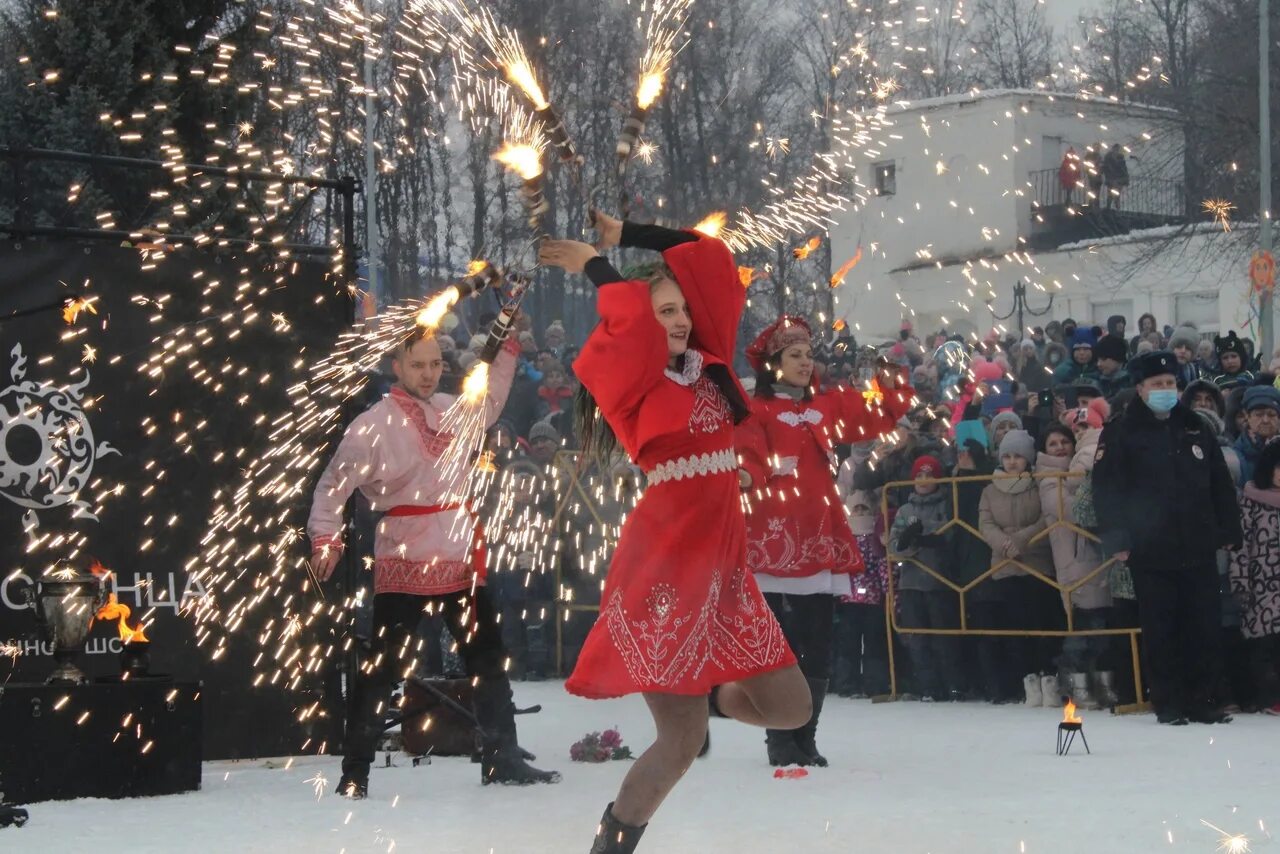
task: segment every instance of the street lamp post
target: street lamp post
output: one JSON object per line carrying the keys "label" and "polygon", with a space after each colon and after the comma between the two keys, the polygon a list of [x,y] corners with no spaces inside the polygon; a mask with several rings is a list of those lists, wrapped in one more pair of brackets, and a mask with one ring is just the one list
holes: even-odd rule
{"label": "street lamp post", "polygon": [[1013,308],[1007,313],[1003,315],[997,314],[989,301],[988,306],[995,320],[1000,321],[1008,320],[1016,314],[1017,318],[1018,333],[1020,338],[1026,335],[1025,315],[1036,317],[1043,316],[1051,310],[1054,299],[1054,294],[1049,294],[1049,302],[1043,309],[1032,309],[1027,301],[1027,287],[1024,279],[1019,279],[1013,289],[1014,301]]}
{"label": "street lamp post", "polygon": [[[1272,251],[1271,192],[1271,137],[1269,75],[1269,0],[1260,0],[1259,45],[1260,175],[1259,247],[1262,254]],[[1274,346],[1274,328],[1273,287],[1265,287],[1261,290],[1259,303],[1260,315],[1261,351],[1264,366],[1271,358]]]}

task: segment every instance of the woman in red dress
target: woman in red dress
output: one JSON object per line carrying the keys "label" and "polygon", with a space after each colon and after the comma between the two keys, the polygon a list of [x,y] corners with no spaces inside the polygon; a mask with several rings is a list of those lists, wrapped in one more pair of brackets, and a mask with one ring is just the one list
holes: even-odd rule
{"label": "woman in red dress", "polygon": [[583,417],[584,448],[599,450],[616,441],[648,475],[648,487],[622,531],[605,583],[599,615],[565,688],[589,699],[642,693],[656,724],[657,740],[631,767],[614,802],[606,810],[592,853],[632,852],[650,817],[693,762],[706,739],[709,695],[715,712],[759,727],[795,728],[807,721],[811,708],[807,686],[778,624],[745,567],[745,535],[733,425],[748,414],[746,396],[730,368],[744,295],[731,253],[720,241],[693,233],[628,223],[596,214],[601,248],[618,245],[662,250],[664,263],[645,279],[626,281],[591,245],[574,241],[543,241],[541,263],[587,274],[597,286],[600,321],[573,367],[585,390],[584,415],[597,407],[605,422]]}
{"label": "woman in red dress", "polygon": [[770,765],[828,765],[816,747],[816,730],[830,675],[835,597],[852,595],[851,577],[864,571],[863,561],[835,486],[832,458],[834,444],[863,442],[895,429],[896,421],[908,412],[914,395],[910,388],[899,389],[895,375],[883,368],[872,393],[847,386],[815,393],[811,329],[802,317],[784,316],[762,332],[746,353],[757,374],[751,418],[738,427],[737,446],[749,495],[747,564],[784,632],[811,690],[813,710],[810,719],[797,730],[769,729],[765,738]]}

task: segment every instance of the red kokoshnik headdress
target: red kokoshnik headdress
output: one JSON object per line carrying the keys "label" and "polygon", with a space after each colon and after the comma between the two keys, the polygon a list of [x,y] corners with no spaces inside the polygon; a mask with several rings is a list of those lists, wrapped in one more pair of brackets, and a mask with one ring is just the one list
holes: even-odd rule
{"label": "red kokoshnik headdress", "polygon": [[796,344],[811,344],[812,336],[810,326],[804,318],[792,315],[785,315],[761,332],[745,352],[748,361],[757,372],[763,370],[768,357]]}

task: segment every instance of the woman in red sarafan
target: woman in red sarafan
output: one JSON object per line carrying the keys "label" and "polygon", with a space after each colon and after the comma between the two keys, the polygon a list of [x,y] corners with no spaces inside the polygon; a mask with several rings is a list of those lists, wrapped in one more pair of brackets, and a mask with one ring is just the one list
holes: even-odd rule
{"label": "woman in red sarafan", "polygon": [[[597,699],[642,692],[656,723],[657,740],[631,767],[614,802],[607,809],[591,852],[632,852],[648,820],[696,757],[706,738],[709,694],[713,711],[757,726],[798,727],[811,715],[808,690],[780,628],[745,566],[745,535],[733,425],[747,414],[746,396],[729,367],[745,298],[730,251],[719,241],[693,233],[628,223],[596,214],[601,248],[617,245],[662,250],[664,261],[646,279],[627,281],[590,245],[573,241],[543,241],[541,263],[587,274],[597,286],[600,321],[573,367],[586,392],[582,433],[586,449],[604,449],[615,439],[648,475],[648,488],[625,524],[606,578],[600,613],[565,688],[572,693]],[[608,429],[589,416],[597,405]]]}
{"label": "woman in red sarafan", "polygon": [[832,460],[834,444],[863,442],[893,430],[897,420],[909,410],[914,395],[910,388],[899,388],[895,374],[882,368],[874,389],[867,392],[847,386],[815,393],[811,329],[803,318],[785,315],[765,330],[745,352],[757,375],[751,418],[738,427],[736,441],[749,497],[747,565],[778,620],[808,682],[813,702],[811,718],[796,730],[768,729],[765,738],[770,765],[828,765],[816,746],[816,730],[830,676],[835,598],[852,594],[851,576],[863,572],[863,561],[836,489]]}

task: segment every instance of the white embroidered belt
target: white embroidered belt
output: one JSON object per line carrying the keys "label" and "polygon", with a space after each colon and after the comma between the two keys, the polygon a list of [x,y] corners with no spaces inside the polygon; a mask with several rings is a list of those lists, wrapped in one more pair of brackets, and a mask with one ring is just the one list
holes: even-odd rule
{"label": "white embroidered belt", "polygon": [[647,473],[648,485],[652,486],[666,481],[686,479],[734,471],[738,468],[737,456],[733,447],[719,451],[688,457],[684,457],[660,463]]}

